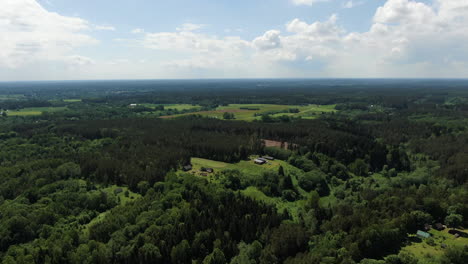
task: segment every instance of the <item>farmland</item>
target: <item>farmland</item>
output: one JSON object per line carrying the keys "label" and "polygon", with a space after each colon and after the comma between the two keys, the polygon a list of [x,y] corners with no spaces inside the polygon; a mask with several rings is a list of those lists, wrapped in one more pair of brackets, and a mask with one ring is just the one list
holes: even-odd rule
{"label": "farmland", "polygon": [[[163,107],[164,105],[164,109],[170,109],[179,111],[196,109],[200,109],[201,107],[197,105],[187,104],[162,104]],[[140,105],[150,108],[155,108],[160,105],[156,104],[145,103]]]}
{"label": "farmland", "polygon": [[162,116],[162,118],[174,118],[189,115],[200,115],[212,118],[223,119],[224,113],[233,113],[236,120],[251,121],[256,120],[260,120],[262,115],[268,115],[274,117],[286,116],[295,118],[314,119],[325,113],[330,113],[335,112],[335,105],[283,105],[261,104],[228,104],[230,105],[217,107],[215,110],[194,112],[167,116]]}
{"label": "farmland", "polygon": [[66,107],[34,107],[32,108],[25,108],[18,110],[11,110],[7,112],[8,116],[33,116],[40,115],[45,112],[56,112],[63,111],[67,109]]}

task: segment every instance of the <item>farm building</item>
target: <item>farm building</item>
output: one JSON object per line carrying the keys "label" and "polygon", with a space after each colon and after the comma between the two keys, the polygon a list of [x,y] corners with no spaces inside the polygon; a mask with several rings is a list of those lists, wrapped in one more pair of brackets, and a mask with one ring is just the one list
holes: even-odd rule
{"label": "farm building", "polygon": [[274,157],[268,156],[263,156],[263,159],[270,160],[274,160]]}
{"label": "farm building", "polygon": [[192,170],[192,165],[190,164],[183,166],[182,170],[183,168],[183,171],[188,171]]}
{"label": "farm building", "polygon": [[258,158],[254,160],[254,163],[260,165],[262,165],[266,163],[267,161],[266,160],[261,158]]}
{"label": "farm building", "polygon": [[418,236],[422,238],[428,238],[432,235],[431,234],[420,230],[417,231],[417,236]]}
{"label": "farm building", "polygon": [[209,168],[201,167],[201,169],[199,169],[203,172],[212,173],[214,172],[214,169],[213,168]]}
{"label": "farm building", "polygon": [[437,223],[434,225],[435,229],[440,231],[445,229],[445,226],[441,223]]}

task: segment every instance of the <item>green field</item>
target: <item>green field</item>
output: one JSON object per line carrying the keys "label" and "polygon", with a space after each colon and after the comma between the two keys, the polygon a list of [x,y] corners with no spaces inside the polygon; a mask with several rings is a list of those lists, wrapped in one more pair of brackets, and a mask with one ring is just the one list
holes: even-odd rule
{"label": "green field", "polygon": [[260,176],[264,171],[268,170],[272,170],[277,171],[282,165],[286,173],[296,173],[300,170],[284,161],[278,160],[269,161],[268,163],[263,165],[258,165],[252,160],[259,156],[251,156],[251,160],[246,161],[242,161],[233,164],[199,158],[192,158],[191,162],[193,166],[193,171],[198,172],[201,167],[205,167],[212,168],[216,171],[220,169],[222,170],[227,169],[236,169],[246,174],[251,175],[256,175]]}
{"label": "green field", "polygon": [[36,107],[34,108],[26,108],[18,110],[11,110],[7,112],[8,116],[31,116],[40,115],[45,112],[57,112],[62,111],[68,109],[65,107]]}
{"label": "green field", "polygon": [[63,102],[73,103],[80,102],[83,100],[81,99],[64,99]]}
{"label": "green field", "polygon": [[[262,104],[231,104],[227,106],[221,106],[215,109],[217,110],[195,112],[169,116],[164,116],[164,118],[173,118],[188,115],[193,115],[198,114],[207,117],[222,119],[225,112],[234,113],[235,117],[235,120],[240,120],[249,121],[258,120],[261,118],[259,115],[271,113],[271,117],[277,117],[285,115],[293,117],[299,117],[307,119],[312,119],[316,118],[323,113],[335,112],[335,105],[309,105],[305,106],[301,105],[284,105]],[[290,109],[298,109],[299,113],[292,113],[286,112]],[[283,113],[273,113],[280,111]]]}
{"label": "green field", "polygon": [[[420,260],[424,263],[440,263],[440,258],[443,256],[445,249],[441,247],[444,243],[447,247],[456,246],[460,246],[460,247],[468,245],[468,238],[464,237],[455,238],[453,235],[449,234],[447,229],[440,231],[432,229],[428,232],[433,236],[431,238],[423,240],[419,242],[413,242],[409,245],[402,248],[402,252],[403,251],[409,252],[413,254]],[[420,240],[414,236],[416,235],[411,235],[412,240]],[[467,231],[461,230],[465,233]]]}
{"label": "green field", "polygon": [[[299,193],[306,197],[307,193],[298,186],[296,175],[301,171],[301,170],[291,165],[284,161],[278,160],[270,161],[266,164],[262,165],[257,165],[252,160],[259,156],[250,156],[251,160],[238,162],[233,164],[199,158],[192,158],[191,162],[193,166],[191,173],[201,177],[206,177],[211,182],[218,182],[218,177],[216,173],[223,170],[238,170],[247,177],[261,177],[262,173],[268,170],[278,171],[279,167],[282,166],[287,174],[291,175],[292,181]],[[270,205],[276,206],[279,212],[282,212],[287,209],[289,213],[295,220],[298,216],[297,212],[299,208],[303,207],[304,200],[298,200],[294,202],[286,201],[279,197],[270,197],[265,194],[254,186],[250,186],[240,192],[244,195],[247,196]],[[200,171],[201,167],[210,168],[214,168],[214,173],[203,176]]]}
{"label": "green field", "polygon": [[[162,104],[166,110],[171,109],[179,111],[197,109],[201,109],[201,106],[197,105],[185,104]],[[145,103],[139,105],[150,108],[157,108],[155,107],[162,105],[160,104],[156,104]]]}

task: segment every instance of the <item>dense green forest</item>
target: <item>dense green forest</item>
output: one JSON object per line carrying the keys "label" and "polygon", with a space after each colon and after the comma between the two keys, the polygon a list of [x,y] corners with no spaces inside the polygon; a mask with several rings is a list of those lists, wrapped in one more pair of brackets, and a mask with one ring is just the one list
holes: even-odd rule
{"label": "dense green forest", "polygon": [[[466,263],[468,254],[468,185],[468,82],[460,80],[432,81],[402,80],[322,80],[311,82],[301,80],[128,82],[0,83],[0,263],[201,263],[263,264],[272,263],[342,263],[383,264]],[[234,104],[258,104],[231,108],[222,108]],[[263,156],[265,164],[255,163]]]}

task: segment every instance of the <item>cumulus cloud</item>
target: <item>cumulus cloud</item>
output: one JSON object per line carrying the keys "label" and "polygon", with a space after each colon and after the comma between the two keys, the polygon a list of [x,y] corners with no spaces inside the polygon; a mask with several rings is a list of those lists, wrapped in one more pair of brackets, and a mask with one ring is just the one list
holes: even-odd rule
{"label": "cumulus cloud", "polygon": [[0,66],[14,68],[35,61],[67,61],[69,54],[74,48],[97,43],[97,41],[83,32],[90,29],[89,23],[82,19],[75,17],[67,17],[46,10],[34,0],[3,0],[0,9]]}
{"label": "cumulus cloud", "polygon": [[[165,64],[178,68],[233,69],[235,64],[241,70],[248,68],[255,71],[254,66],[266,68],[281,67],[285,65],[294,66],[296,62],[302,66],[293,69],[292,76],[330,76],[353,77],[417,77],[432,76],[447,77],[464,75],[462,69],[466,69],[464,61],[468,61],[468,13],[459,10],[468,10],[468,1],[436,0],[431,4],[410,0],[388,0],[375,11],[370,29],[363,32],[349,32],[340,25],[338,15],[332,15],[324,21],[309,22],[299,19],[294,19],[285,24],[285,31],[269,30],[250,41],[235,37],[220,37],[198,33],[190,30],[181,30],[174,32],[147,33],[141,42],[145,48],[159,50],[172,51],[184,57],[179,59],[170,60]],[[308,71],[307,64],[314,65],[313,71]]]}
{"label": "cumulus cloud", "polygon": [[280,35],[280,31],[276,30],[271,30],[266,32],[263,36],[258,37],[253,41],[253,45],[257,48],[261,50],[265,50],[272,49],[280,47],[281,43]]}
{"label": "cumulus cloud", "polygon": [[[3,0],[0,12],[0,66],[16,67],[33,62],[37,65],[42,61],[59,61],[71,65],[82,66],[92,74],[102,74],[100,78],[110,78],[123,76],[152,78],[203,77],[412,77],[468,77],[468,0],[434,0],[430,3],[419,0],[388,0],[375,10],[370,27],[362,32],[347,31],[336,14],[320,21],[295,18],[284,24],[284,28],[267,30],[250,39],[227,35],[238,35],[233,31],[223,32],[222,36],[203,33],[201,24],[184,24],[169,32],[147,32],[142,29],[133,29],[134,39],[120,39],[117,43],[124,44],[126,48],[139,48],[153,57],[142,63],[133,59],[116,63],[100,62],[74,54],[77,47],[97,43],[85,33],[96,28],[80,18],[67,17],[45,10],[33,0]],[[297,1],[297,4],[311,4],[318,1]],[[359,3],[352,0],[350,6]]]}

